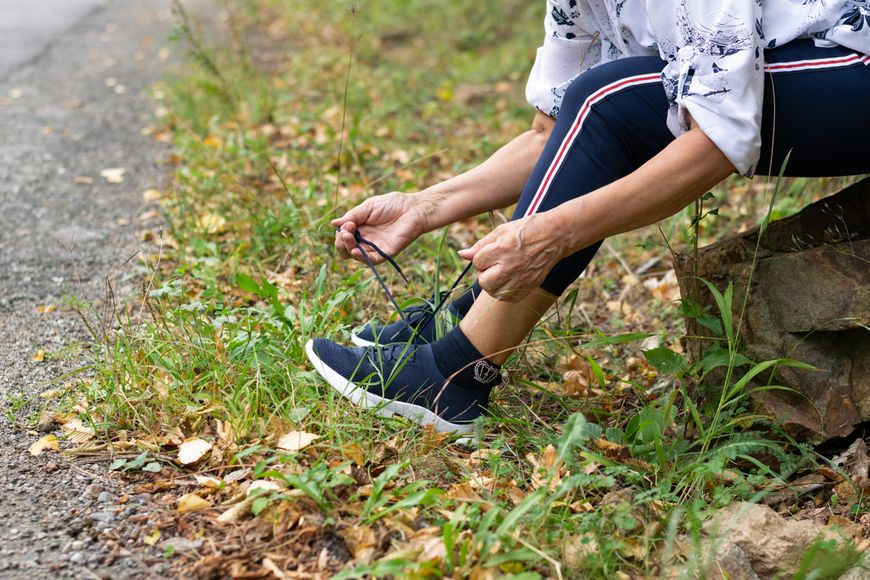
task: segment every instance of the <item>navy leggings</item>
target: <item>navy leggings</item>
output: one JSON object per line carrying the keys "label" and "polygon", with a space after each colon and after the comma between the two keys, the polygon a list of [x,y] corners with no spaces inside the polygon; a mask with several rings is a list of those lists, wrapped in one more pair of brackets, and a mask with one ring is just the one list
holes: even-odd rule
{"label": "navy leggings", "polygon": [[[519,200],[513,219],[549,210],[565,202],[595,190],[629,174],[666,147],[674,138],[666,125],[668,103],[659,76],[666,63],[656,57],[631,57],[597,66],[581,74],[569,87],[551,136]],[[791,152],[785,175],[810,177],[870,173],[870,59],[845,48],[816,48],[811,41],[800,40],[766,52],[765,91],[762,118],[762,154],[757,166],[759,174],[778,174],[786,155]],[[559,296],[582,273],[600,246],[600,242],[579,251],[558,263],[542,284],[542,289]]]}

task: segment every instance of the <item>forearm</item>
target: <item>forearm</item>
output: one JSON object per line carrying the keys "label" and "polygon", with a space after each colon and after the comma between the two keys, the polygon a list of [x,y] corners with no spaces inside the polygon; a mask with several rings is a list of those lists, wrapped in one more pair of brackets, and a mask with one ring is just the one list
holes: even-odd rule
{"label": "forearm", "polygon": [[418,194],[424,204],[428,216],[426,230],[430,231],[469,217],[494,209],[507,207],[517,201],[544,147],[552,129],[553,120],[539,112],[530,130],[518,136],[502,147],[484,162],[468,171],[425,189]]}
{"label": "forearm", "polygon": [[710,139],[697,127],[677,139],[636,171],[621,179],[586,195],[577,198],[541,215],[548,222],[547,227],[554,227],[566,241],[562,253],[565,256],[603,239],[648,225],[675,214],[733,172],[734,167]]}

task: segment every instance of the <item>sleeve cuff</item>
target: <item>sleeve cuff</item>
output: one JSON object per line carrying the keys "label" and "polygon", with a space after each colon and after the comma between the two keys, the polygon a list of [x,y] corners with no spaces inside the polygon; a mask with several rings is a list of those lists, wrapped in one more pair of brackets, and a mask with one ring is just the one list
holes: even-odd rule
{"label": "sleeve cuff", "polygon": [[761,142],[759,131],[759,122],[750,116],[737,116],[724,119],[721,114],[708,109],[703,101],[688,97],[679,101],[676,107],[672,107],[668,116],[668,125],[674,135],[679,136],[689,130],[688,118],[690,114],[695,123],[726,157],[741,175],[751,178],[755,173],[760,154]]}

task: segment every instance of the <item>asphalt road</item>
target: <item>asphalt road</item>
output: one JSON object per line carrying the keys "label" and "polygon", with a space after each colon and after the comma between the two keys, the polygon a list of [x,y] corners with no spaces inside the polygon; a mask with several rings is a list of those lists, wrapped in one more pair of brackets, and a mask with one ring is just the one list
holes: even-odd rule
{"label": "asphalt road", "polygon": [[[165,185],[167,149],[141,131],[155,122],[147,88],[164,74],[167,63],[167,36],[172,24],[168,0],[0,0],[0,578],[164,577],[168,570],[162,558],[143,552],[141,540],[106,543],[119,523],[133,515],[148,514],[148,497],[134,497],[123,505],[117,502],[122,485],[106,475],[105,467],[67,461],[52,451],[33,458],[26,450],[38,437],[31,417],[40,410],[33,402],[17,407],[50,387],[64,383],[63,374],[82,365],[87,334],[75,313],[64,304],[66,295],[102,304],[106,276],[120,293],[128,292],[136,277],[136,261],[124,264],[140,247],[138,230],[156,226],[141,218],[146,208],[141,191]],[[123,183],[111,183],[99,175],[105,168],[124,168]],[[38,306],[57,305],[56,311],[40,314]],[[47,353],[43,362],[32,360],[39,349]]]}
{"label": "asphalt road", "polygon": [[0,79],[42,54],[50,43],[91,13],[100,5],[100,0],[0,0]]}

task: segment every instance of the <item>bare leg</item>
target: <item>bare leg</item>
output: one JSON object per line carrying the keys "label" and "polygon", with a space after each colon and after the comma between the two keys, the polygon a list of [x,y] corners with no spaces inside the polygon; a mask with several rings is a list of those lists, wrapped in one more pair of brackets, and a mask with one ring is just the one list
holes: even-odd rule
{"label": "bare leg", "polygon": [[497,300],[485,292],[481,293],[459,325],[462,332],[478,350],[492,362],[499,365],[503,364],[511,353],[532,329],[551,305],[556,301],[557,297],[541,289],[536,289],[518,302],[507,302]]}

